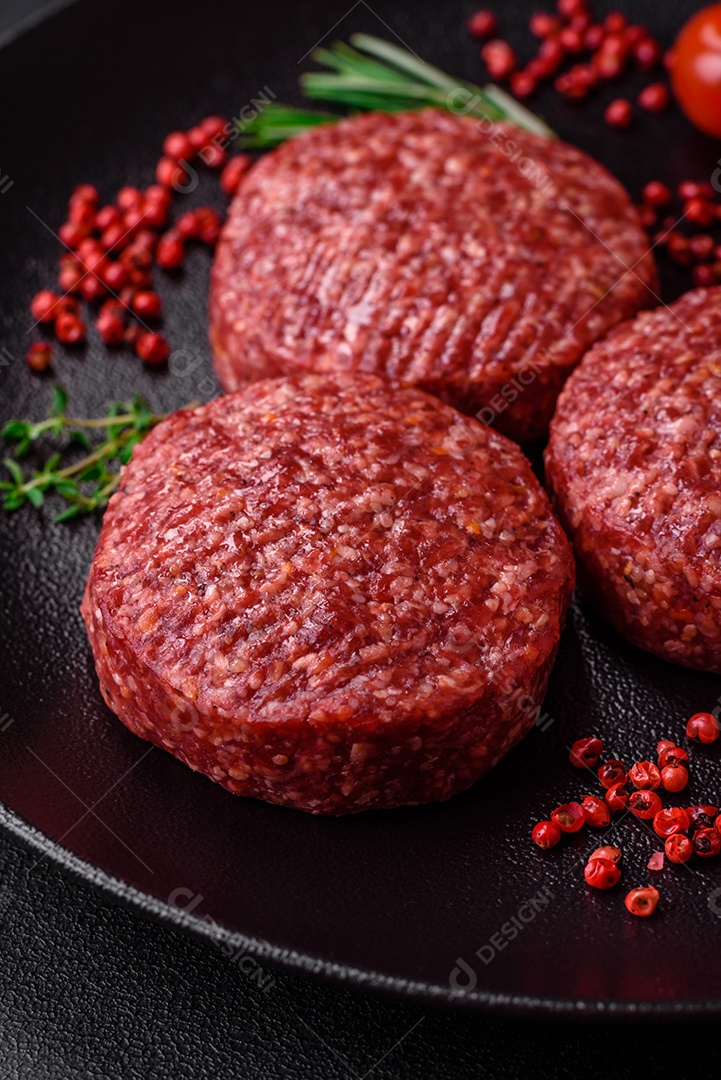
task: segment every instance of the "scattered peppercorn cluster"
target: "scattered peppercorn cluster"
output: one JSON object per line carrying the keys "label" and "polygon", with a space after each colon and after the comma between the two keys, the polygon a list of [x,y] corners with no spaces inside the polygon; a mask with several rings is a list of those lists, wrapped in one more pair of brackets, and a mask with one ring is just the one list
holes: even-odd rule
{"label": "scattered peppercorn cluster", "polygon": [[[633,66],[647,73],[661,67],[665,59],[661,46],[644,25],[630,24],[622,12],[612,12],[601,22],[593,17],[587,0],[557,0],[557,14],[535,13],[530,20],[530,30],[540,41],[539,53],[523,68],[510,44],[498,37],[498,20],[490,10],[481,10],[471,17],[467,26],[472,36],[486,41],[480,52],[492,79],[509,82],[516,97],[527,98],[543,83],[554,80],[555,89],[569,100],[579,101],[588,97],[592,90],[623,75]],[[675,195],[665,183],[654,179],[644,187],[639,210],[642,222],[651,234],[655,246],[666,253],[671,262],[690,271],[694,286],[705,287],[721,284],[721,244],[709,230],[721,224],[721,200],[710,182],[687,180],[680,184]],[[661,113],[669,106],[670,92],[666,82],[652,82],[638,95],[638,104],[648,112]],[[610,103],[604,117],[611,127],[627,128],[633,120],[633,104],[624,97]]]}
{"label": "scattered peppercorn cluster", "polygon": [[[642,222],[651,234],[657,248],[665,251],[672,263],[683,268],[690,268],[694,286],[703,287],[721,284],[721,244],[709,230],[721,227],[721,199],[710,182],[686,180],[679,185],[675,195],[667,185],[655,179],[643,188],[640,210]],[[687,236],[679,230],[682,224],[693,235]]]}
{"label": "scattered peppercorn cluster", "polygon": [[[574,742],[570,752],[570,761],[574,768],[596,770],[604,796],[585,795],[581,802],[573,801],[556,808],[549,819],[535,824],[531,836],[537,846],[545,850],[555,847],[564,833],[571,834],[585,827],[602,828],[610,824],[612,813],[629,812],[637,818],[650,821],[657,836],[664,840],[664,852],[655,852],[648,864],[650,871],[662,871],[665,857],[674,864],[684,864],[694,855],[705,859],[721,853],[721,814],[718,807],[709,804],[681,807],[663,807],[658,788],[674,794],[684,790],[688,782],[688,752],[669,739],[657,743],[657,764],[647,761],[636,762],[628,771],[620,760],[610,759],[599,765],[603,752],[603,742],[595,736]],[[619,848],[608,845],[597,849],[590,856],[584,871],[585,881],[592,887],[605,890],[614,887],[621,878],[620,862],[622,854]],[[696,713],[686,724],[686,735],[690,740],[707,745],[717,741],[720,732],[718,720],[711,713]],[[658,890],[651,885],[631,890],[624,899],[627,910],[633,915],[650,916],[656,908],[659,898]],[[629,782],[634,789],[631,793],[626,786]]]}
{"label": "scattered peppercorn cluster", "polygon": [[[556,91],[569,101],[583,101],[596,89],[619,78],[632,67],[650,73],[662,67],[664,55],[661,45],[642,24],[630,24],[622,12],[612,12],[601,21],[594,17],[587,0],[557,0],[556,14],[537,12],[531,16],[529,28],[540,43],[537,55],[522,67],[515,51],[508,42],[498,37],[499,26],[495,14],[488,10],[477,11],[469,20],[468,29],[473,37],[485,41],[480,54],[492,79],[499,82],[509,82],[514,95],[522,99],[532,96],[543,83],[552,83]],[[650,113],[662,113],[669,106],[670,94],[666,81],[650,82],[638,95],[637,104]],[[621,129],[630,127],[634,118],[633,103],[620,96],[609,104],[603,116],[609,126]]]}
{"label": "scattered peppercorn cluster", "polygon": [[[222,138],[227,126],[223,117],[211,116],[186,132],[171,132],[163,142],[163,155],[156,165],[156,182],[145,189],[123,186],[112,203],[101,206],[99,192],[92,184],[77,185],[69,201],[67,218],[57,233],[66,250],[59,260],[58,290],[43,289],[31,301],[31,313],[36,322],[52,328],[58,341],[66,345],[81,344],[87,337],[87,327],[80,310],[82,301],[95,310],[95,326],[103,342],[109,346],[129,345],[146,364],[164,364],[170,353],[170,346],[162,335],[146,325],[161,319],[163,302],[153,287],[153,266],[169,272],[182,266],[188,242],[199,242],[213,249],[222,227],[222,216],[209,205],[181,213],[171,224],[172,199],[189,183],[189,163],[199,160],[213,170],[220,170],[220,186],[231,197],[252,160],[245,154],[229,159]],[[27,363],[33,371],[46,371],[52,364],[52,346],[45,341],[31,344],[27,354]]]}

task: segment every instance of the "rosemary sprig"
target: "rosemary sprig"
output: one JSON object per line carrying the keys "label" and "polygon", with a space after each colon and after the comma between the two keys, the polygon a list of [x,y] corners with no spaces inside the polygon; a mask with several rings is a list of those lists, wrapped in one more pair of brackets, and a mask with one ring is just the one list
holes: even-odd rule
{"label": "rosemary sprig", "polygon": [[[5,441],[14,445],[13,455],[5,458],[3,463],[11,479],[0,482],[0,489],[3,493],[3,509],[13,511],[27,504],[38,508],[43,505],[46,493],[55,492],[69,505],[53,519],[60,523],[105,507],[119,480],[119,468],[130,460],[133,449],[155,425],[165,418],[165,414],[154,414],[143,397],[137,393],[130,402],[115,402],[109,405],[105,416],[97,418],[78,418],[67,415],[68,398],[65,389],[55,385],[48,417],[41,421],[12,420],[5,424],[0,434]],[[49,457],[42,466],[26,475],[19,461],[45,437],[50,436],[57,438],[67,434],[64,446]],[[84,456],[63,466],[66,456],[78,447],[86,451]],[[100,432],[105,437],[94,447],[88,432]]]}
{"label": "rosemary sprig", "polygon": [[287,106],[277,103],[269,103],[255,119],[247,123],[241,138],[242,146],[249,149],[257,148],[261,149],[275,146],[320,124],[337,121],[339,117],[333,114]]}
{"label": "rosemary sprig", "polygon": [[[358,33],[351,37],[351,45],[338,41],[329,48],[317,48],[311,58],[328,70],[305,73],[300,78],[301,89],[306,97],[331,103],[355,110],[376,110],[390,112],[434,106],[476,117],[508,122],[536,134],[553,138],[554,133],[541,119],[496,85],[489,84],[483,87],[455,78],[420,60],[407,50],[375,36]],[[316,125],[337,120],[337,115],[270,103],[246,126],[242,138],[245,147],[262,149],[273,146]]]}

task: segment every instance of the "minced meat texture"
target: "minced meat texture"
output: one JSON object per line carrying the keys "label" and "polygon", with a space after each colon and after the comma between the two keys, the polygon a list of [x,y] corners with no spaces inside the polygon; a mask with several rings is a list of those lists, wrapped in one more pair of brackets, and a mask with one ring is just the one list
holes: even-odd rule
{"label": "minced meat texture", "polygon": [[180,411],[158,426],[136,450],[107,511],[82,606],[107,703],[132,730],[159,743],[233,791],[320,812],[334,813],[443,798],[473,782],[531,727],[547,681],[572,588],[573,566],[566,540],[524,456],[512,442],[418,390],[393,390],[376,377],[303,377],[259,383],[192,411]]}
{"label": "minced meat texture", "polygon": [[598,163],[574,147],[499,124],[489,131],[477,121],[435,109],[394,114],[366,114],[316,128],[261,158],[240,184],[216,253],[211,286],[211,337],[221,384],[232,391],[252,380],[303,371],[376,373],[396,385],[417,385],[522,442],[545,434],[562,383],[588,347],[621,320],[654,302],[646,287],[656,288],[656,272],[648,238],[623,187]]}
{"label": "minced meat texture", "polygon": [[591,350],[566,385],[553,421],[546,459],[547,475],[556,505],[574,543],[580,573],[588,594],[623,635],[641,648],[689,667],[721,672],[721,288],[690,292],[675,304],[638,316]]}

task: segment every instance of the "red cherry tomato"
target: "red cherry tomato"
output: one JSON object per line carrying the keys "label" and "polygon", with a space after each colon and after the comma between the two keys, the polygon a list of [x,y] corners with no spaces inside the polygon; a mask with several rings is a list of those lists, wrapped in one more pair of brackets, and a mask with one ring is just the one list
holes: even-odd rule
{"label": "red cherry tomato", "polygon": [[721,4],[717,3],[703,9],[685,24],[678,36],[671,53],[669,64],[673,90],[681,107],[691,121],[705,133],[721,138]]}

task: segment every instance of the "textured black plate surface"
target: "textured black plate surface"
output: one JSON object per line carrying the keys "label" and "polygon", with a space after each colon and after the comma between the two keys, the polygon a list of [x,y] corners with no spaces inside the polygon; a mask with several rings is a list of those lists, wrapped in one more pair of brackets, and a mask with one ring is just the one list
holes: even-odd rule
{"label": "textured black plate surface", "polygon": [[[62,527],[29,510],[1,520],[0,575],[0,793],[3,823],[41,851],[127,902],[269,963],[426,1000],[471,1007],[576,1014],[693,1014],[721,1011],[721,879],[718,864],[677,868],[662,875],[663,903],[653,921],[631,920],[622,909],[623,891],[591,895],[581,879],[583,861],[596,838],[587,836],[544,856],[527,837],[533,821],[586,786],[567,766],[566,746],[583,733],[598,732],[617,757],[649,757],[659,736],[678,737],[685,717],[719,702],[721,680],[669,667],[624,645],[580,604],[575,605],[552,679],[541,725],[484,783],[444,805],[329,821],[234,797],[127,732],[102,705],[77,608],[97,532],[97,522]],[[0,197],[2,305],[2,417],[45,414],[51,381],[29,376],[22,358],[30,339],[29,298],[52,279],[64,202],[74,183],[89,179],[110,198],[122,183],[149,183],[163,134],[214,111],[234,115],[266,86],[281,100],[297,100],[295,84],[303,55],[331,31],[345,38],[357,28],[400,37],[420,54],[463,77],[481,78],[475,50],[462,25],[473,5],[422,3],[325,3],[242,5],[207,0],[201,7],[130,2],[100,6],[84,0],[4,47],[0,72],[3,119],[1,174],[14,182]],[[163,284],[169,336],[192,357],[178,374],[146,371],[129,355],[108,356],[95,339],[83,350],[57,356],[56,370],[79,413],[91,413],[139,388],[160,409],[217,393],[206,338],[207,255],[194,252],[181,279]],[[678,114],[647,119],[631,134],[610,132],[599,119],[608,94],[586,109],[563,106],[550,93],[535,100],[554,128],[604,161],[635,193],[654,173],[671,181],[712,175],[721,147],[693,132]],[[642,823],[626,821],[619,829],[626,852],[625,885],[646,883],[648,856],[660,846]],[[651,20],[666,42],[696,4],[627,4],[631,17]],[[718,752],[696,753],[690,798],[721,797]],[[504,16],[508,34],[520,46],[529,46],[524,24],[534,4],[524,1]],[[218,201],[216,184],[207,179],[189,201]],[[676,297],[684,282],[669,272],[664,280],[664,299]]]}

